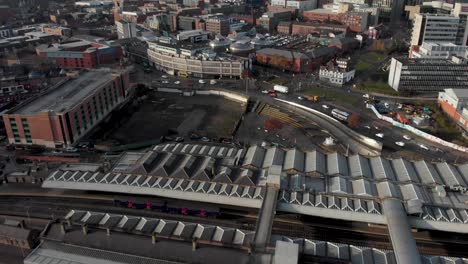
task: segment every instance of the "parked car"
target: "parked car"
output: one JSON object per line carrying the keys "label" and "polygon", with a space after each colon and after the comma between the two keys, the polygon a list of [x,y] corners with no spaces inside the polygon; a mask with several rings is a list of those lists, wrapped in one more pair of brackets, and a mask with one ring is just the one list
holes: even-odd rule
{"label": "parked car", "polygon": [[206,82],[205,81],[201,79],[202,80],[199,80],[200,85],[201,84],[205,84]]}
{"label": "parked car", "polygon": [[403,135],[403,138],[406,140],[412,140],[410,139],[412,138],[407,135]]}
{"label": "parked car", "polygon": [[425,150],[429,150],[429,148],[423,144],[420,144],[419,146],[420,148]]}
{"label": "parked car", "polygon": [[175,140],[177,142],[183,142],[184,140],[184,138],[182,137],[176,137]]}
{"label": "parked car", "polygon": [[211,81],[210,79],[210,84],[213,85],[217,83],[216,80],[212,79]]}
{"label": "parked car", "polygon": [[322,108],[327,109],[329,109],[329,106],[327,105],[322,105]]}
{"label": "parked car", "polygon": [[201,138],[201,136],[196,133],[191,133],[190,138],[192,140],[196,140]]}
{"label": "parked car", "polygon": [[304,100],[304,97],[302,96],[298,96],[297,99],[300,100]]}
{"label": "parked car", "polygon": [[206,142],[210,142],[210,139],[206,137],[202,137],[201,140],[201,141]]}
{"label": "parked car", "polygon": [[262,90],[261,93],[264,94],[268,94],[269,93],[268,90]]}
{"label": "parked car", "polygon": [[395,142],[395,144],[401,147],[404,147],[405,145],[405,143],[400,141],[396,141],[398,142]]}
{"label": "parked car", "polygon": [[174,84],[178,85],[179,83],[180,85],[180,81],[175,81]]}
{"label": "parked car", "polygon": [[160,77],[164,78],[168,78],[168,76],[167,75],[163,75]]}
{"label": "parked car", "polygon": [[73,147],[68,147],[64,150],[67,152],[73,153],[78,152],[78,149]]}
{"label": "parked car", "polygon": [[168,84],[170,82],[165,80],[161,82],[164,84]]}
{"label": "parked car", "polygon": [[370,98],[369,94],[365,94],[364,93],[363,98]]}
{"label": "parked car", "polygon": [[382,133],[377,133],[376,136],[380,138],[383,138],[384,136],[384,134]]}

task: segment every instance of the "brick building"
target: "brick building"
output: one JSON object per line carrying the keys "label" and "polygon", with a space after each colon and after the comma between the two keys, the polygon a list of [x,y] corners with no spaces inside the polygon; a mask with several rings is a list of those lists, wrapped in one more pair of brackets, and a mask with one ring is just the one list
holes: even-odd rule
{"label": "brick building", "polygon": [[52,25],[42,25],[40,28],[42,32],[46,33],[51,35],[62,36],[70,37],[72,34],[72,32],[70,28],[60,26]]}
{"label": "brick building", "polygon": [[327,31],[334,32],[343,33],[346,35],[348,32],[348,26],[344,25],[331,24],[325,23],[320,23],[300,22],[293,22],[292,25],[291,30],[291,34],[296,35],[300,35],[305,36],[312,33],[319,33],[323,31]]}
{"label": "brick building", "polygon": [[365,12],[356,12],[336,13],[331,10],[325,9],[315,9],[317,10],[305,11],[303,15],[304,16],[304,20],[309,21],[318,21],[322,22],[331,21],[337,21],[349,27],[350,30],[356,32],[362,32],[367,29],[368,23],[367,24],[369,14]]}
{"label": "brick building", "polygon": [[339,49],[340,50],[340,54],[346,53],[354,49],[356,49],[358,48],[360,44],[358,40],[351,38],[332,38],[328,46],[331,47],[335,47]]}
{"label": "brick building", "polygon": [[320,68],[321,65],[334,57],[337,53],[338,49],[334,47],[324,47],[322,48],[318,48],[305,53],[293,51],[270,48],[261,49],[256,52],[256,58],[258,63],[297,73],[312,72]]}
{"label": "brick building", "polygon": [[[28,252],[34,248],[39,242],[39,236],[40,232],[36,230],[32,230],[23,228],[24,224],[23,222],[20,226],[15,226],[7,224],[0,224],[0,245],[4,245],[19,248]],[[12,220],[7,221],[12,223]]]}
{"label": "brick building", "polygon": [[446,89],[442,92],[439,92],[438,101],[439,105],[445,113],[451,117],[454,121],[468,133],[468,89]]}
{"label": "brick building", "polygon": [[51,45],[41,45],[36,48],[36,52],[38,56],[45,57],[55,60],[60,68],[69,69],[86,69],[95,68],[100,65],[119,62],[122,57],[122,50],[120,46],[109,46],[109,45],[81,40],[67,43],[58,43]]}
{"label": "brick building", "polygon": [[214,18],[209,18],[205,20],[205,23],[206,31],[216,34],[219,34],[223,36],[227,36],[230,32],[230,23],[228,18],[224,17],[212,17]]}
{"label": "brick building", "polygon": [[288,21],[282,21],[278,23],[277,30],[278,33],[283,34],[290,35],[292,32],[292,22]]}
{"label": "brick building", "polygon": [[40,145],[51,148],[59,148],[72,145],[101,121],[113,110],[121,106],[124,101],[128,98],[130,89],[128,73],[123,71],[114,71],[102,69],[83,72],[76,76],[48,89],[43,93],[13,108],[3,115],[3,119],[9,144]]}

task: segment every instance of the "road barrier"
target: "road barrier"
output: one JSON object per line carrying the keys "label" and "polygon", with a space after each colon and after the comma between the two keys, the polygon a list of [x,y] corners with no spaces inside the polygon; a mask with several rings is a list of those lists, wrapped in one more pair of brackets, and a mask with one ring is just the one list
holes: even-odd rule
{"label": "road barrier", "polygon": [[[228,91],[220,90],[193,90],[193,93],[188,95],[198,94],[201,95],[212,95],[221,96],[227,99],[243,103],[247,103],[248,99],[248,97],[241,94],[236,93]],[[155,89],[159,92],[177,93],[181,93],[180,94],[187,92],[182,89],[172,88],[162,88],[160,87]]]}
{"label": "road barrier", "polygon": [[416,135],[424,138],[428,140],[445,146],[463,152],[468,153],[468,148],[449,142],[422,131],[413,127],[399,122],[394,120],[391,118],[380,114],[377,110],[372,104],[369,108],[374,112],[377,117],[378,118],[385,121],[390,123],[394,126],[402,128]]}
{"label": "road barrier", "polygon": [[292,102],[280,99],[275,98],[275,100],[297,107],[308,112],[310,112],[331,123],[336,127],[343,131],[347,135],[351,138],[363,145],[380,153],[382,149],[382,143],[373,139],[360,134],[349,128],[336,119],[314,109]]}

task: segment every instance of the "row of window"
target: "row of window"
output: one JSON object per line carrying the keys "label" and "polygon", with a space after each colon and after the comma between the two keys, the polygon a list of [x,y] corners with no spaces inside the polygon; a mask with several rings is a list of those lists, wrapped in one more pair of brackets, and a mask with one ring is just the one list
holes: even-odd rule
{"label": "row of window", "polygon": [[[31,144],[32,144],[32,138],[29,126],[27,119],[23,118],[21,120],[24,136],[25,134],[26,143]],[[10,118],[10,123],[12,130],[14,138],[15,143],[21,143],[21,140],[16,121],[14,118]]]}
{"label": "row of window", "polygon": [[[113,82],[112,88],[109,86],[105,88],[98,94],[94,96],[91,100],[86,103],[86,107],[82,104],[79,111],[74,112],[74,118],[75,128],[78,135],[87,130],[88,128],[93,126],[94,122],[98,120],[105,112],[109,111],[109,108],[117,103],[118,99],[118,94],[116,85]],[[90,106],[92,102],[93,107]],[[83,127],[80,126],[83,125]]]}

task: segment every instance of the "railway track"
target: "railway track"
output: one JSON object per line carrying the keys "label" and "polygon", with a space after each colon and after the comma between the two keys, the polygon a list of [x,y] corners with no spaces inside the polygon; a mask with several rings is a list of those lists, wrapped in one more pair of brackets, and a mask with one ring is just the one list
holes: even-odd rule
{"label": "railway track", "polygon": [[[49,197],[41,193],[41,196],[5,196],[0,194],[0,215],[6,215],[20,217],[26,217],[42,219],[50,219],[64,217],[72,209],[85,210],[121,214],[126,214],[144,217],[161,218],[172,220],[192,222],[222,226],[252,231],[255,231],[256,217],[253,213],[241,213],[235,210],[222,209],[220,218],[210,218],[146,210],[140,210],[131,208],[115,207],[112,199],[102,199],[92,196],[84,197],[73,197],[68,195],[66,199],[55,196]],[[369,231],[356,229],[351,227],[332,222],[318,222],[309,220],[305,222],[295,219],[288,219],[278,216],[273,220],[272,235],[280,235],[292,238],[303,238],[349,244],[366,247],[371,247],[386,250],[392,250],[391,242],[386,229]],[[459,236],[450,242],[444,234],[438,234],[431,239],[414,234],[420,254],[463,257],[467,257],[468,236]]]}

